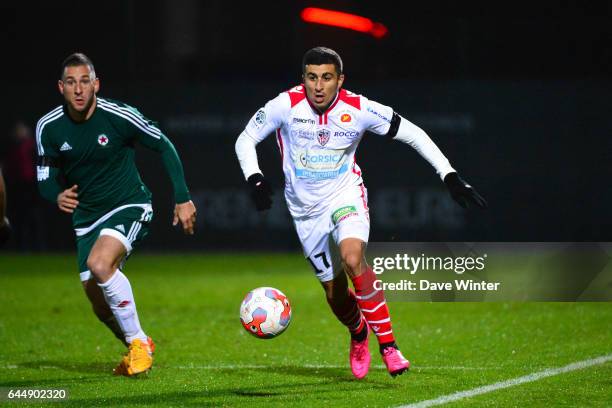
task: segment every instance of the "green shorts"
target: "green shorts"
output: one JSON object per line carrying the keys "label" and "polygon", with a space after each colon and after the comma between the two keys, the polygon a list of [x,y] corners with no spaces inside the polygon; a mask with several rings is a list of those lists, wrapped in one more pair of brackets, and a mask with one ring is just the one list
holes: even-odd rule
{"label": "green shorts", "polygon": [[100,236],[105,235],[113,237],[120,241],[125,247],[127,254],[121,264],[121,268],[132,251],[135,245],[141,241],[148,233],[153,214],[152,208],[150,204],[137,204],[124,206],[115,209],[106,214],[88,227],[76,229],[76,238],[78,262],[81,281],[85,281],[91,279],[91,274],[87,266],[87,260],[94,244]]}

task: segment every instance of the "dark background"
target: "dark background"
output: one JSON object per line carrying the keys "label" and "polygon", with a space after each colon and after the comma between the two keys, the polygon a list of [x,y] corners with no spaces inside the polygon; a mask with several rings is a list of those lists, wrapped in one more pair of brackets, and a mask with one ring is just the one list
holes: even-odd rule
{"label": "dark background", "polygon": [[[257,214],[250,206],[232,144],[250,117],[264,103],[300,81],[300,62],[304,51],[323,44],[337,50],[345,62],[346,88],[388,105],[427,131],[461,174],[489,200],[490,209],[463,211],[451,201],[433,170],[410,147],[367,134],[356,154],[369,190],[372,221],[371,241],[610,241],[612,197],[611,177],[612,9],[604,3],[578,5],[568,2],[487,5],[443,2],[412,2],[302,1],[236,4],[225,1],[127,1],[20,3],[0,5],[3,87],[0,155],[12,155],[11,129],[19,119],[33,127],[38,118],[62,102],[56,88],[62,60],[71,52],[82,51],[92,58],[102,85],[100,94],[135,105],[146,115],[158,121],[179,150],[199,213],[198,236],[188,239],[169,226],[173,204],[169,182],[154,153],[139,150],[138,161],[144,180],[154,193],[155,219],[144,249],[296,249],[298,242],[282,199],[280,159],[272,137],[259,145],[260,166],[277,188],[275,206],[269,214]],[[11,219],[28,224],[9,244],[10,249],[72,249],[73,240],[68,217],[26,191],[25,184],[5,167]],[[365,34],[303,23],[298,15],[305,6],[317,6],[364,15],[387,26],[389,35],[379,40]]]}

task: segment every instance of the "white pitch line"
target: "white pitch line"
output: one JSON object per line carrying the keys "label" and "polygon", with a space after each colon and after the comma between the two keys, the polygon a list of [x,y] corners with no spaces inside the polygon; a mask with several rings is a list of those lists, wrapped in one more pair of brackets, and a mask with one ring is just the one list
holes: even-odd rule
{"label": "white pitch line", "polygon": [[444,395],[434,399],[426,400],[411,404],[401,406],[397,408],[423,408],[440,405],[483,394],[502,389],[511,387],[522,384],[536,381],[548,377],[573,371],[587,368],[596,365],[600,365],[612,360],[612,354],[602,356],[587,360],[576,362],[562,367],[552,368],[530,374],[524,376],[479,387],[469,390],[457,392],[453,394]]}

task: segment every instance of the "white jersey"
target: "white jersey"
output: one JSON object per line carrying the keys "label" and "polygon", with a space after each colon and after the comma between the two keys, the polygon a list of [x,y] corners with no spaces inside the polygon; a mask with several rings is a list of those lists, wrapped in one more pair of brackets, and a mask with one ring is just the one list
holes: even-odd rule
{"label": "white jersey", "polygon": [[[328,204],[341,195],[345,189],[363,184],[361,169],[356,163],[355,152],[364,133],[368,131],[385,136],[389,131],[393,112],[391,108],[345,90],[341,89],[328,109],[322,113],[313,106],[308,99],[303,85],[295,87],[271,100],[252,117],[243,133],[256,143],[262,142],[270,133],[275,133],[281,154],[285,179],[285,196],[289,210],[294,219],[317,216],[326,210]],[[260,171],[256,164],[252,169],[244,169],[246,177]]]}

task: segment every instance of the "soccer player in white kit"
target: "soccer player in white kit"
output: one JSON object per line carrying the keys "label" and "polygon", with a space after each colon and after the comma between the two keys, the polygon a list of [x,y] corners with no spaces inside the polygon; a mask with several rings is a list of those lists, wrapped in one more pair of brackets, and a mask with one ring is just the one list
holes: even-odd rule
{"label": "soccer player in white kit", "polygon": [[[363,135],[367,131],[409,144],[432,165],[449,189],[452,197],[464,207],[470,202],[484,208],[487,203],[475,190],[461,179],[445,157],[425,132],[396,113],[389,107],[342,89],[344,78],[341,58],[335,51],[324,47],[316,47],[306,52],[302,61],[303,83],[277,96],[256,112],[236,141],[236,153],[257,209],[261,211],[271,208],[272,189],[258,166],[256,145],[270,134],[275,133],[281,156],[285,178],[285,198],[306,257],[311,264],[325,291],[327,300],[337,319],[348,328],[351,335],[349,358],[353,376],[363,378],[368,372],[371,358],[368,346],[369,327],[376,335],[383,361],[392,377],[401,374],[410,367],[395,342],[388,308],[382,291],[373,287],[375,275],[364,258],[370,225],[367,193],[360,169],[355,160],[355,151]],[[354,291],[349,288],[347,274],[353,284]]]}

